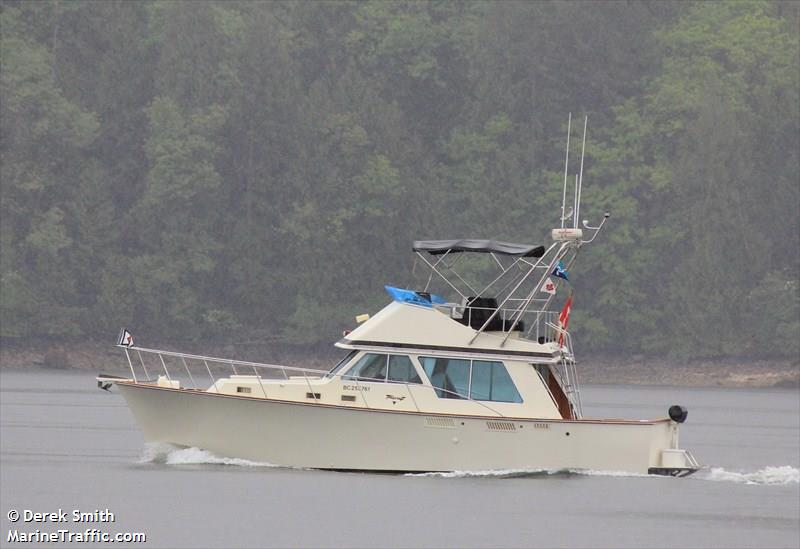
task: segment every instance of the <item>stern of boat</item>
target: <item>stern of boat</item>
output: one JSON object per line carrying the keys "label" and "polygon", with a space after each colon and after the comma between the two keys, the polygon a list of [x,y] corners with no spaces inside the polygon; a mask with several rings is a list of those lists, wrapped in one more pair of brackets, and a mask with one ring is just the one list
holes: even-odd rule
{"label": "stern of boat", "polygon": [[657,467],[649,467],[648,474],[667,476],[680,477],[687,476],[697,471],[700,467],[698,463],[691,453],[685,449],[666,449],[661,451],[661,465]]}
{"label": "stern of boat", "polygon": [[648,474],[678,477],[687,476],[702,468],[688,449],[679,448],[679,428],[688,416],[688,411],[684,406],[676,405],[669,408],[669,421],[666,425],[666,439],[662,442],[660,451],[657,452],[657,463],[648,468]]}

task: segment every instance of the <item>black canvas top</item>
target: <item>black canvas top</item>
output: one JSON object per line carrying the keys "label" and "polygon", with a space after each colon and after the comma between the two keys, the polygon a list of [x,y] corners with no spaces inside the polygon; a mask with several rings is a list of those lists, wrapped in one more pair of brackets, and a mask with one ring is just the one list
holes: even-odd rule
{"label": "black canvas top", "polygon": [[440,255],[449,252],[453,253],[460,252],[495,253],[514,256],[533,257],[543,257],[545,250],[544,246],[537,246],[489,240],[462,239],[460,240],[444,240],[414,241],[412,250],[416,252],[427,252],[433,255]]}

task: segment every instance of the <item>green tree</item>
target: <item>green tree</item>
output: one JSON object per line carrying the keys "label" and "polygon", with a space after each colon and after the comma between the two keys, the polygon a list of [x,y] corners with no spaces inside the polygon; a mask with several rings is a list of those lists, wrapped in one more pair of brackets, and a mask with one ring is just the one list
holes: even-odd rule
{"label": "green tree", "polygon": [[[617,110],[616,142],[598,155],[600,179],[618,178],[605,193],[618,189],[636,197],[638,202],[630,211],[640,228],[631,242],[644,242],[649,251],[623,253],[621,263],[642,281],[633,282],[608,268],[601,284],[622,280],[621,286],[645,289],[639,300],[632,296],[619,301],[646,312],[651,303],[667,304],[656,312],[644,313],[655,335],[642,340],[645,349],[711,357],[754,352],[760,346],[751,327],[760,320],[748,314],[747,299],[761,283],[762,273],[786,269],[797,277],[797,254],[786,247],[797,249],[798,219],[789,211],[798,204],[797,157],[798,137],[797,96],[798,36],[787,20],[774,14],[774,3],[702,3],[692,7],[675,25],[656,34],[664,53],[660,73],[652,80],[642,98]],[[793,115],[780,117],[781,109]]]}
{"label": "green tree", "polygon": [[0,268],[2,279],[2,335],[76,335],[82,333],[80,314],[83,306],[79,298],[77,275],[70,267],[70,256],[76,246],[76,232],[68,203],[80,194],[81,182],[89,170],[88,151],[99,129],[96,117],[68,100],[58,87],[52,70],[52,54],[45,47],[28,38],[29,18],[26,8],[4,6],[2,13],[2,35],[0,43],[3,69],[0,73],[0,118],[4,121],[0,141],[0,160],[2,164],[2,192],[0,196],[0,231],[3,235]]}
{"label": "green tree", "polygon": [[159,97],[149,106],[150,135],[145,146],[150,165],[145,192],[128,214],[135,217],[136,231],[128,235],[126,254],[115,258],[111,271],[104,281],[104,297],[107,308],[120,311],[135,324],[163,333],[187,334],[197,325],[208,307],[202,301],[214,281],[212,277],[220,244],[214,234],[219,216],[216,206],[220,179],[213,162],[218,149],[213,140],[214,135],[225,122],[225,110],[215,105],[187,116],[181,111],[175,101],[169,98]]}

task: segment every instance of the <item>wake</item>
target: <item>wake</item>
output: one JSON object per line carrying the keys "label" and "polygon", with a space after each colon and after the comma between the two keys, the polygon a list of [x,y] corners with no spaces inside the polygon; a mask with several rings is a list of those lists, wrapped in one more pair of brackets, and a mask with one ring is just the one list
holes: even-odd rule
{"label": "wake", "polygon": [[746,472],[728,471],[723,468],[717,467],[713,467],[707,470],[697,472],[695,476],[703,480],[726,482],[730,482],[754,485],[781,485],[796,484],[800,483],[800,470],[791,466],[786,465],[784,466],[768,466],[755,472]]}
{"label": "wake", "polygon": [[638,477],[647,478],[651,475],[633,473],[621,471],[583,470],[579,469],[508,469],[506,470],[458,471],[440,472],[416,473],[409,473],[404,476],[421,477],[458,478],[527,478],[550,477],[589,476],[632,477]]}
{"label": "wake", "polygon": [[[223,466],[276,468],[280,466],[269,463],[237,458],[221,457],[212,452],[194,447],[186,448],[164,443],[147,443],[139,463],[152,463],[172,466],[191,465],[219,465]],[[615,471],[570,469],[507,469],[503,470],[460,471],[417,473],[409,473],[405,475],[410,477],[467,478],[491,478],[504,479],[566,477],[576,476],[669,479],[670,477]],[[768,466],[755,471],[729,471],[721,467],[713,467],[700,470],[684,480],[697,480],[719,482],[730,482],[739,484],[780,486],[800,483],[800,469],[787,465],[782,466]]]}
{"label": "wake", "polygon": [[[637,478],[668,479],[672,477],[615,471],[569,469],[510,469],[508,470],[460,471],[411,474],[406,476],[453,478],[530,478],[559,476],[624,477]],[[800,470],[794,467],[787,466],[768,466],[762,469],[750,472],[734,471],[728,471],[720,467],[714,467],[698,471],[684,480],[697,480],[721,482],[729,482],[753,485],[787,485],[800,483]]]}
{"label": "wake", "polygon": [[220,457],[209,451],[194,447],[184,448],[165,443],[147,443],[139,463],[152,463],[170,465],[218,465],[248,467],[279,467],[273,464],[237,458]]}

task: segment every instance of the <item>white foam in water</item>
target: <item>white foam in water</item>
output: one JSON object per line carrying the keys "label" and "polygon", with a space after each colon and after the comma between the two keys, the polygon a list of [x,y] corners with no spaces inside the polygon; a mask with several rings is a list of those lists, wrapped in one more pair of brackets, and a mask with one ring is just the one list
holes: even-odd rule
{"label": "white foam in water", "polygon": [[743,472],[727,471],[723,468],[718,467],[714,467],[709,470],[698,473],[698,477],[705,480],[718,481],[723,481],[755,485],[778,485],[795,484],[800,483],[800,470],[794,467],[786,465],[787,466],[768,466],[760,470],[753,472]]}
{"label": "white foam in water", "polygon": [[142,455],[139,460],[139,463],[166,463],[166,459],[170,452],[181,449],[179,447],[166,443],[145,443],[144,449]]}
{"label": "white foam in water", "polygon": [[204,464],[255,467],[276,467],[275,465],[265,462],[258,462],[245,459],[221,457],[216,455],[211,452],[194,447],[184,448],[165,443],[147,443],[139,463],[160,463],[170,465],[191,465]]}
{"label": "white foam in water", "polygon": [[525,476],[533,476],[554,474],[560,471],[535,470],[521,469],[509,469],[507,470],[464,471],[429,472],[423,473],[408,473],[404,476],[425,477],[456,478],[487,477],[492,477],[509,478]]}
{"label": "white foam in water", "polygon": [[[205,464],[250,467],[278,467],[277,465],[238,458],[219,457],[211,452],[194,447],[188,448],[180,447],[165,443],[147,443],[139,463],[157,463],[169,465],[200,465]],[[421,473],[410,473],[405,476],[452,478],[516,478],[579,475],[589,476],[649,478],[667,479],[672,477],[641,474],[619,471],[567,469],[508,469],[506,470],[459,471]],[[783,466],[768,466],[755,472],[746,472],[728,471],[720,467],[714,467],[699,471],[689,478],[708,481],[729,482],[753,485],[783,485],[800,483],[800,470],[788,465]]]}
{"label": "white foam in water", "polygon": [[[463,471],[411,474],[407,476],[416,476],[450,478],[516,478],[561,475],[575,475],[617,477],[633,477],[659,479],[668,479],[673,478],[668,476],[651,475],[617,471],[566,469],[551,470],[541,469],[511,469],[507,470]],[[769,466],[754,472],[736,472],[717,467],[700,471],[690,478],[703,480],[731,482],[755,485],[784,485],[800,482],[800,470],[791,466]]]}
{"label": "white foam in water", "polygon": [[426,473],[411,473],[406,476],[438,477],[445,478],[479,478],[484,477],[489,478],[493,477],[498,478],[516,478],[561,475],[611,476],[614,477],[648,477],[649,475],[618,471],[585,470],[573,469],[509,469],[505,470],[463,471],[438,472]]}
{"label": "white foam in water", "polygon": [[[570,473],[578,475],[597,476],[624,477],[641,477],[650,478],[654,476],[652,475],[641,473],[636,473],[623,471],[603,470],[569,470]],[[655,478],[668,478],[663,476],[658,476]]]}

